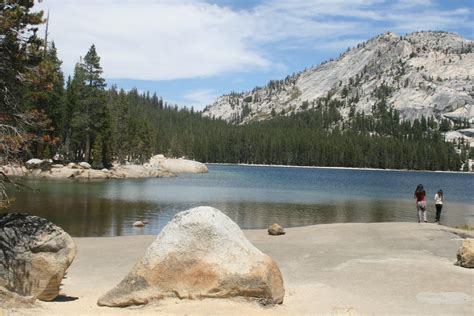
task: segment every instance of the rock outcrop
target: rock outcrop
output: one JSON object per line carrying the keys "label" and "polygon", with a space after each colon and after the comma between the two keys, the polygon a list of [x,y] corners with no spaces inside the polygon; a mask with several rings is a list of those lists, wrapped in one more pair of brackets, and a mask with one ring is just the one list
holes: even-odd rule
{"label": "rock outcrop", "polygon": [[39,159],[34,158],[29,160],[25,163],[26,168],[29,169],[40,169],[44,171],[46,170],[50,170],[52,165],[52,160],[48,159],[43,159],[45,160]]}
{"label": "rock outcrop", "polygon": [[150,301],[167,297],[190,298],[225,298],[239,296],[254,298],[264,304],[282,303],[284,295],[283,279],[276,263],[268,256],[262,253],[247,240],[237,224],[218,210],[210,207],[198,207],[177,214],[158,236],[146,252],[145,256],[137,263],[129,274],[115,287],[98,300],[99,306],[125,306],[146,304]]}
{"label": "rock outcrop", "polygon": [[271,225],[270,225],[268,229],[268,234],[271,235],[282,235],[286,233],[281,225],[275,223]]}
{"label": "rock outcrop", "polygon": [[[71,237],[60,228],[43,218],[24,214],[2,214],[0,220],[0,287],[24,297],[33,297],[47,301],[54,299],[59,293],[59,287],[67,269],[74,259],[76,252],[76,247]],[[15,294],[3,295],[14,299]]]}
{"label": "rock outcrop", "polygon": [[[220,118],[236,124],[269,119],[275,116],[286,115],[318,107],[318,101],[326,97],[342,101],[343,106],[339,109],[344,118],[348,118],[351,110],[368,114],[372,112],[372,107],[377,101],[374,90],[383,85],[391,91],[386,104],[397,109],[402,118],[412,120],[416,118],[433,116],[437,119],[457,115],[458,119],[474,121],[474,42],[452,33],[442,32],[417,32],[401,36],[388,32],[362,43],[340,55],[340,57],[310,68],[281,80],[272,80],[264,87],[257,87],[250,91],[241,93],[231,93],[220,97],[202,113],[206,116]],[[457,109],[467,109],[459,117]]]}
{"label": "rock outcrop", "polygon": [[[32,178],[53,179],[112,179],[135,178],[164,177],[176,176],[170,172],[161,170],[148,164],[144,165],[116,165],[109,169],[91,169],[84,163],[78,164],[70,163],[66,166],[57,164],[50,166],[52,168],[41,168],[40,164],[30,165],[30,169],[18,166],[1,166],[0,170],[9,176],[24,176]],[[41,161],[43,160],[35,159]]]}
{"label": "rock outcrop", "polygon": [[467,239],[463,241],[463,242],[457,253],[457,265],[467,268],[474,268],[474,239]]}
{"label": "rock outcrop", "polygon": [[200,162],[196,161],[179,158],[180,159],[166,158],[162,155],[157,155],[150,158],[150,165],[158,168],[161,170],[173,173],[207,173],[208,169],[206,165]]}

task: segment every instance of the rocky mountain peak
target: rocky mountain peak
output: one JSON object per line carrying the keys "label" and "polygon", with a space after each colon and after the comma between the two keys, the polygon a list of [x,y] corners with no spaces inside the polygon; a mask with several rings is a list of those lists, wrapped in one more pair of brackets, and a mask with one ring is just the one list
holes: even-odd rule
{"label": "rocky mountain peak", "polygon": [[[384,88],[387,95],[387,104],[400,112],[402,118],[413,120],[423,115],[441,119],[444,115],[462,108],[467,108],[466,113],[472,113],[474,90],[474,42],[452,33],[442,32],[417,32],[401,36],[391,32],[387,32],[362,43],[343,53],[337,58],[324,62],[317,66],[289,76],[281,80],[272,80],[264,87],[258,87],[250,91],[225,95],[219,98],[204,110],[204,115],[222,119],[237,124],[241,124],[257,120],[265,120],[280,115],[285,115],[317,107],[318,101],[324,98],[339,100],[341,105],[339,110],[346,119],[352,111],[370,114],[376,100],[375,95],[380,87]],[[465,117],[472,121],[473,117]]]}

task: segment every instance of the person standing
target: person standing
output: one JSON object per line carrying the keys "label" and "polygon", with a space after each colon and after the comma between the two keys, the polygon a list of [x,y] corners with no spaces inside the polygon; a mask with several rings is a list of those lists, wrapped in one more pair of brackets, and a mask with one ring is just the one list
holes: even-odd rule
{"label": "person standing", "polygon": [[415,200],[416,198],[416,207],[418,214],[419,223],[423,222],[422,221],[426,223],[427,222],[426,211],[426,193],[424,189],[422,184],[419,184],[416,189],[414,195]]}
{"label": "person standing", "polygon": [[444,195],[442,190],[440,189],[435,195],[434,199],[435,201],[436,210],[435,223],[440,223],[440,218],[444,200]]}

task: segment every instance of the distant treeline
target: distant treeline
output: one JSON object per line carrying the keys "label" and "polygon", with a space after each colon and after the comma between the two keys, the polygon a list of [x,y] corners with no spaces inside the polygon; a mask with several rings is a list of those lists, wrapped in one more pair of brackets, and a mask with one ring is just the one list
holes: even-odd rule
{"label": "distant treeline", "polygon": [[[445,142],[434,121],[423,118],[412,123],[406,121],[400,122],[396,111],[386,110],[380,117],[358,113],[348,122],[343,121],[333,101],[319,108],[271,120],[251,123],[246,125],[231,125],[221,121],[202,118],[199,114],[173,110],[157,111],[155,115],[155,122],[150,125],[158,127],[155,152],[161,152],[173,156],[184,156],[207,162],[270,164],[384,168],[426,170],[458,170],[461,166],[461,155],[457,154],[453,144]],[[462,145],[463,152],[467,151],[467,145]]]}

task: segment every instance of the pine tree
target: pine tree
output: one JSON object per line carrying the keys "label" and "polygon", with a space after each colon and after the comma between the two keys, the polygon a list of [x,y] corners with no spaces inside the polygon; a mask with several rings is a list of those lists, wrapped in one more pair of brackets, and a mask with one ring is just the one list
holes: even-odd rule
{"label": "pine tree", "polygon": [[[34,4],[34,0],[5,0],[0,2],[0,126],[0,164],[5,164],[20,159],[26,142],[25,123],[25,116],[20,107],[24,100],[25,89],[28,85],[26,78],[31,70],[35,68],[41,60],[41,55],[40,51],[41,41],[37,36],[37,25],[42,24],[42,12],[32,12],[31,10]],[[6,175],[1,172],[0,183],[0,207],[8,207],[8,199],[5,186]]]}
{"label": "pine tree", "polygon": [[[73,112],[73,117],[71,121],[72,133],[71,137],[76,147],[76,152],[75,159],[79,159],[83,158],[85,161],[90,162],[92,157],[91,152],[94,141],[104,127],[108,120],[108,110],[106,109],[107,97],[105,91],[105,79],[102,78],[102,69],[100,65],[100,57],[98,56],[94,45],[92,45],[83,60],[76,65],[74,77],[71,83],[70,96],[74,107]],[[71,109],[71,103],[67,108]],[[110,141],[105,139],[102,141]]]}
{"label": "pine tree", "polygon": [[53,42],[49,49],[44,48],[43,60],[37,66],[28,72],[28,80],[29,84],[25,90],[24,99],[22,106],[23,111],[35,118],[35,124],[30,125],[28,132],[35,136],[30,147],[33,152],[35,157],[42,158],[42,154],[45,147],[49,147],[50,150],[55,152],[59,144],[59,139],[61,132],[61,119],[62,109],[64,105],[64,81],[63,74],[60,67],[62,62],[58,59],[55,45]]}

